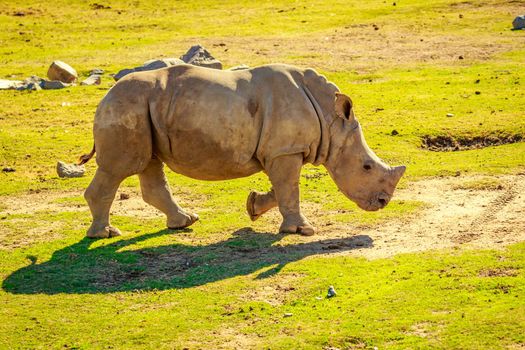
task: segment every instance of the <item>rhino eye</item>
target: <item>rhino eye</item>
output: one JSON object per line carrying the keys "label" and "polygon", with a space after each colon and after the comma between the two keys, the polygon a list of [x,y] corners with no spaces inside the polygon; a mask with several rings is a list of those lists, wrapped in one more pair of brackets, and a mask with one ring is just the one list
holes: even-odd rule
{"label": "rhino eye", "polygon": [[364,169],[368,171],[369,170],[371,169],[371,165],[367,164],[366,163],[363,167]]}

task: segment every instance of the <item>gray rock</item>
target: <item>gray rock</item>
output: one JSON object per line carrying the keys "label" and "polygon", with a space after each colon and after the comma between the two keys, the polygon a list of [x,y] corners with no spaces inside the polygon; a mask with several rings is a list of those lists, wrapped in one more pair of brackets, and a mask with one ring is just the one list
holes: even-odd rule
{"label": "gray rock", "polygon": [[10,80],[0,79],[0,90],[16,89],[21,86],[23,85],[23,81],[15,80]]}
{"label": "gray rock", "polygon": [[327,293],[327,298],[331,298],[336,296],[337,294],[333,286],[330,286]]}
{"label": "gray rock", "polygon": [[85,168],[83,165],[69,164],[63,163],[65,162],[58,161],[57,164],[57,173],[59,177],[64,178],[68,178],[81,177],[83,176],[85,172]]}
{"label": "gray rock", "polygon": [[71,84],[68,84],[58,80],[49,81],[47,80],[41,80],[40,84],[39,84],[42,89],[60,89],[71,86]]}
{"label": "gray rock", "polygon": [[49,80],[57,80],[61,81],[65,83],[73,83],[78,77],[76,70],[67,64],[61,61],[56,60],[52,63],[49,68],[47,74]]}
{"label": "gray rock", "polygon": [[101,75],[97,74],[93,74],[91,75],[80,83],[80,85],[100,85],[101,81]]}
{"label": "gray rock", "polygon": [[116,82],[125,76],[131,73],[135,72],[135,69],[122,69],[124,70],[120,70],[117,74],[116,73],[113,77]]}
{"label": "gray rock", "polygon": [[43,79],[37,76],[31,76],[23,81],[23,82],[16,87],[17,90],[41,90],[41,84],[43,80]]}
{"label": "gray rock", "polygon": [[245,70],[250,68],[250,67],[244,64],[240,64],[242,65],[235,66],[228,69],[230,71]]}
{"label": "gray rock", "polygon": [[181,60],[176,58],[166,58],[162,59],[155,59],[147,61],[141,66],[136,67],[131,69],[123,69],[113,76],[116,82],[123,77],[131,73],[141,71],[145,71],[159,69],[171,66],[178,64],[181,64],[185,63]]}
{"label": "gray rock", "polygon": [[222,69],[222,63],[213,57],[205,48],[200,45],[195,45],[190,48],[187,53],[180,57],[186,63],[194,65],[199,66],[217,69]]}
{"label": "gray rock", "polygon": [[184,61],[181,60],[177,58],[166,58],[164,59],[156,59],[150,60],[145,62],[142,67],[138,67],[135,69],[139,68],[143,68],[140,70],[150,70],[159,69],[179,64],[184,64]]}
{"label": "gray rock", "polygon": [[518,16],[513,20],[512,25],[513,23],[513,28],[514,30],[518,30],[525,29],[525,15],[520,15],[522,16]]}

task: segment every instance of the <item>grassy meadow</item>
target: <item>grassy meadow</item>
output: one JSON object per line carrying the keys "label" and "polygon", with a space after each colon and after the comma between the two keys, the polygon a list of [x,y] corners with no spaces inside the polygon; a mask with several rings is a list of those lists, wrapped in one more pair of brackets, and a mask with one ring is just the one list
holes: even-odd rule
{"label": "grassy meadow", "polygon": [[[103,1],[63,1],[0,1],[0,79],[22,80],[32,75],[45,76],[51,61],[59,59],[76,68],[82,81],[93,68],[105,69],[101,85],[37,91],[0,90],[0,168],[12,167],[17,171],[0,173],[0,349],[383,349],[453,349],[522,349],[525,343],[525,241],[503,248],[435,250],[370,260],[358,256],[361,249],[373,249],[373,237],[352,234],[354,227],[369,227],[371,231],[394,220],[415,215],[429,203],[394,199],[385,210],[372,213],[362,211],[340,194],[323,168],[305,166],[301,179],[301,200],[315,226],[349,223],[347,230],[308,238],[277,233],[280,217],[275,211],[252,224],[245,212],[245,200],[250,190],[269,190],[269,182],[263,174],[227,182],[199,182],[167,171],[173,192],[182,206],[198,213],[202,220],[183,231],[165,230],[165,218],[153,210],[127,209],[125,201],[116,200],[112,222],[124,232],[122,237],[93,241],[84,237],[91,218],[82,194],[97,169],[94,160],[87,164],[86,177],[63,180],[56,175],[56,161],[72,162],[92,148],[92,121],[97,104],[114,82],[109,74],[161,57],[179,57],[192,45],[202,43],[226,68],[241,64],[252,66],[281,62],[319,70],[351,97],[368,142],[377,155],[392,165],[407,164],[408,170],[400,185],[432,177],[462,176],[467,187],[496,186],[495,175],[525,172],[525,31],[510,31],[512,19],[525,10],[519,1],[398,0],[346,1]],[[424,138],[449,140],[474,147],[454,152],[435,152],[422,147]],[[119,191],[139,198],[137,177],[126,179]],[[335,298],[325,298],[330,284],[339,292]],[[478,140],[494,142],[494,146],[475,148]],[[481,184],[468,179],[470,175],[486,176]],[[508,138],[522,142],[505,143]]]}

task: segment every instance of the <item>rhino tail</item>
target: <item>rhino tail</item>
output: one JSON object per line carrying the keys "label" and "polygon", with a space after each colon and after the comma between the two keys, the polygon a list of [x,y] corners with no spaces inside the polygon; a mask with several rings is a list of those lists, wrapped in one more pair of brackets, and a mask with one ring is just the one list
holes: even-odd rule
{"label": "rhino tail", "polygon": [[93,144],[93,147],[90,153],[89,154],[85,154],[79,157],[79,160],[78,165],[82,165],[88,162],[94,155],[96,153],[95,148],[95,144]]}

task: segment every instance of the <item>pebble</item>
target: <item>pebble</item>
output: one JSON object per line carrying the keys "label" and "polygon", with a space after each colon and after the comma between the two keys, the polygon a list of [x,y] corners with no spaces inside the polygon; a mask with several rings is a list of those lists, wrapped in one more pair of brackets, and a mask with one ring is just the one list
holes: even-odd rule
{"label": "pebble", "polygon": [[80,85],[100,85],[101,81],[101,75],[99,74],[93,74],[91,75],[80,83]]}
{"label": "pebble", "polygon": [[291,313],[284,313],[284,317],[290,317],[294,315]]}
{"label": "pebble", "polygon": [[328,287],[327,298],[331,298],[336,296],[337,294],[333,286]]}
{"label": "pebble", "polygon": [[518,30],[525,29],[525,15],[520,15],[522,16],[517,16],[513,21],[513,28],[514,30]]}
{"label": "pebble", "polygon": [[450,117],[454,117],[454,114],[450,113],[446,113],[448,114],[445,116]]}
{"label": "pebble", "polygon": [[14,172],[17,170],[11,167],[4,167],[2,170],[2,172]]}

